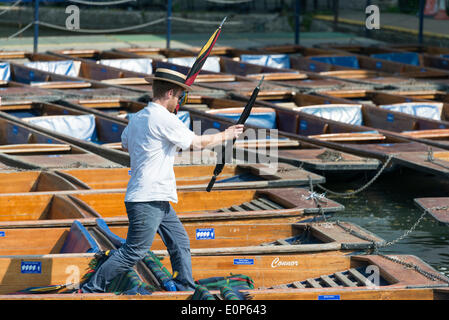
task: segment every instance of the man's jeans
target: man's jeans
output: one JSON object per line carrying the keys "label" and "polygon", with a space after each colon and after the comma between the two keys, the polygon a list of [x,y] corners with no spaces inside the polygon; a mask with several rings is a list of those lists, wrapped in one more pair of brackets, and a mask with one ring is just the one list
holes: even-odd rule
{"label": "man's jeans", "polygon": [[117,250],[114,250],[110,257],[102,264],[88,282],[81,287],[82,291],[87,293],[94,292],[105,292],[108,284],[118,275],[127,271],[134,267],[136,263],[143,259],[148,252],[151,246],[156,233],[158,232],[166,246],[170,256],[173,272],[177,271],[178,274],[174,280],[178,290],[194,290],[195,286],[192,275],[192,271],[190,249],[190,242],[187,234],[183,226],[169,202],[165,201],[152,201],[150,202],[125,202],[127,212],[129,221],[129,226],[126,243]]}

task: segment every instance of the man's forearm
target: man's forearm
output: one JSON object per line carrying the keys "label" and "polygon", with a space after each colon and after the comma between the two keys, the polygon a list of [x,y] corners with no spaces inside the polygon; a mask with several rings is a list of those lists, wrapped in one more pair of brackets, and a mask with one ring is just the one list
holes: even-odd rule
{"label": "man's forearm", "polygon": [[207,135],[197,136],[195,136],[192,142],[193,147],[197,149],[211,148],[222,143],[222,142],[226,140],[225,138],[226,138],[225,132],[219,132],[221,133]]}

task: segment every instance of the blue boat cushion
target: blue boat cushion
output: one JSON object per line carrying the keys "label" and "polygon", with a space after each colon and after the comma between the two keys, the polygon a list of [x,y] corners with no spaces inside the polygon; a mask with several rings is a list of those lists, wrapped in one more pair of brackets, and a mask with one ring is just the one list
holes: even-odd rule
{"label": "blue boat cushion", "polygon": [[23,120],[29,123],[58,133],[63,134],[82,140],[87,141],[91,141],[95,140],[96,136],[96,131],[95,116],[91,114],[87,115],[80,115],[76,116],[72,115],[43,116],[38,117],[24,118]]}
{"label": "blue boat cushion", "polygon": [[177,116],[189,129],[192,129],[191,121],[190,117],[190,113],[187,111],[178,111]]}
{"label": "blue boat cushion", "polygon": [[144,58],[140,58],[136,59],[103,59],[96,62],[99,64],[105,65],[125,70],[142,73],[149,74],[153,74],[152,59]]}
{"label": "blue boat cushion", "polygon": [[441,120],[441,116],[443,105],[443,103],[423,102],[414,102],[412,103],[401,103],[389,105],[381,105],[378,107],[385,109],[393,111],[400,112],[415,116],[437,120]]}
{"label": "blue boat cushion", "polygon": [[99,218],[97,219],[96,220],[96,224],[97,226],[104,235],[118,248],[122,246],[125,242],[125,239],[122,238],[113,233],[109,228],[107,224],[104,220],[104,219]]}
{"label": "blue boat cushion", "polygon": [[101,251],[93,238],[86,229],[79,221],[75,220],[72,224],[69,232],[61,249],[60,253],[88,253]]}
{"label": "blue boat cushion", "polygon": [[10,81],[10,64],[7,62],[0,62],[0,80]]}
{"label": "blue boat cushion", "polygon": [[419,55],[417,53],[413,52],[395,52],[393,53],[371,54],[371,57],[375,58],[380,59],[396,62],[408,64],[416,66],[420,65],[419,59]]}
{"label": "blue boat cushion", "polygon": [[303,107],[299,107],[292,109],[295,111],[299,111],[303,112],[323,118],[336,121],[342,122],[347,124],[358,125],[362,125],[363,123],[362,106],[353,104],[325,104],[323,105],[315,105]]}
{"label": "blue boat cushion", "polygon": [[[202,68],[202,70],[214,72],[220,72],[221,68],[220,65],[220,61],[219,57],[213,56],[209,56],[206,60]],[[196,59],[196,57],[175,57],[173,58],[168,58],[167,61],[174,64],[183,66],[191,68],[194,63]]]}
{"label": "blue boat cushion", "polygon": [[[276,113],[273,109],[273,111],[255,112],[250,114],[250,115],[244,124],[256,126],[260,128],[273,129],[277,129],[276,118]],[[238,121],[241,115],[241,108],[237,108],[236,112],[221,112],[214,110],[208,111],[208,113],[212,113],[215,115],[224,117],[232,120],[236,122]]]}
{"label": "blue boat cushion", "polygon": [[309,59],[320,62],[339,66],[359,69],[360,68],[358,60],[356,56],[312,56],[314,57],[309,57]]}
{"label": "blue boat cushion", "polygon": [[29,62],[24,64],[25,66],[43,71],[54,73],[60,75],[64,75],[73,77],[77,77],[79,74],[80,66],[81,62],[77,61],[69,60],[64,60],[60,61],[45,61]]}
{"label": "blue boat cushion", "polygon": [[281,54],[259,55],[253,55],[245,54],[240,56],[241,61],[253,64],[270,67],[277,68],[281,68],[290,69],[290,57],[286,54]]}

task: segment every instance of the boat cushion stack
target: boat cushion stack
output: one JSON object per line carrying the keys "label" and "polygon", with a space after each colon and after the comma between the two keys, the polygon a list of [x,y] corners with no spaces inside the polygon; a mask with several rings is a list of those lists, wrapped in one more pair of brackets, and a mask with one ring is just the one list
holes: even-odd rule
{"label": "boat cushion stack", "polygon": [[256,55],[244,54],[240,56],[241,61],[253,64],[275,68],[279,68],[290,69],[290,57],[286,54],[280,54],[260,55]]}
{"label": "boat cushion stack", "polygon": [[10,79],[10,64],[7,62],[0,62],[0,80],[9,81]]}
{"label": "boat cushion stack", "polygon": [[320,62],[339,66],[360,69],[359,63],[357,57],[355,56],[312,56],[314,57],[309,57],[309,59]]}
{"label": "boat cushion stack", "polygon": [[81,115],[75,116],[71,115],[63,116],[45,116],[25,118],[23,120],[28,123],[41,127],[45,129],[69,136],[85,141],[96,141],[96,131],[95,116],[91,114],[87,115]]}
{"label": "boat cushion stack", "polygon": [[[214,72],[220,72],[220,69],[221,70],[219,57],[213,56],[209,56],[206,60],[202,68],[202,70]],[[167,61],[174,64],[183,66],[191,68],[196,59],[196,57],[176,57],[174,58],[168,58]]]}
{"label": "boat cushion stack", "polygon": [[443,105],[443,103],[423,102],[415,102],[411,103],[402,103],[387,105],[381,105],[378,107],[392,111],[400,112],[415,116],[427,118],[437,120],[441,120],[441,116]]}
{"label": "boat cushion stack", "polygon": [[60,75],[64,75],[74,77],[78,77],[79,73],[80,67],[81,62],[77,61],[69,60],[62,60],[60,61],[42,61],[30,62],[23,64],[27,67],[40,70],[42,71],[54,73]]}
{"label": "boat cushion stack", "polygon": [[86,229],[79,221],[75,220],[73,223],[62,247],[60,253],[86,253],[99,252],[100,250],[96,242],[95,241]]}
{"label": "boat cushion stack", "polygon": [[378,59],[386,60],[394,62],[396,62],[418,66],[420,65],[419,56],[417,53],[413,52],[391,52],[393,53],[372,54],[371,57]]}
{"label": "boat cushion stack", "polygon": [[[245,124],[267,129],[277,129],[276,116],[276,112],[269,108],[262,108],[260,109],[253,109]],[[242,108],[229,108],[221,110],[210,110],[206,112],[208,113],[224,117],[236,122],[238,121],[240,117],[242,112]]]}
{"label": "boat cushion stack", "polygon": [[138,59],[103,59],[96,62],[99,64],[105,65],[121,69],[140,73],[153,74],[152,59],[144,58],[140,58]]}
{"label": "boat cushion stack", "polygon": [[304,107],[297,107],[292,110],[303,112],[323,118],[331,120],[345,123],[355,125],[363,125],[362,106],[353,104],[326,104],[322,105],[315,105]]}

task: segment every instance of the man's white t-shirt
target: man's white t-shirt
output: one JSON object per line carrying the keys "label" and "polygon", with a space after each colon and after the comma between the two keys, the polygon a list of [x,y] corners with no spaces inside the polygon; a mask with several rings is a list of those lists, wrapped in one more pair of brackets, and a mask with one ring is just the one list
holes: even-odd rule
{"label": "man's white t-shirt", "polygon": [[177,147],[184,149],[189,148],[193,140],[194,134],[175,114],[170,113],[164,106],[151,102],[145,108],[133,115],[121,136],[123,147],[127,149],[129,153],[131,162],[131,175],[126,192],[125,201],[130,202],[161,201],[170,201],[174,203],[178,201],[176,189],[176,182],[173,168],[174,162],[174,158]]}

